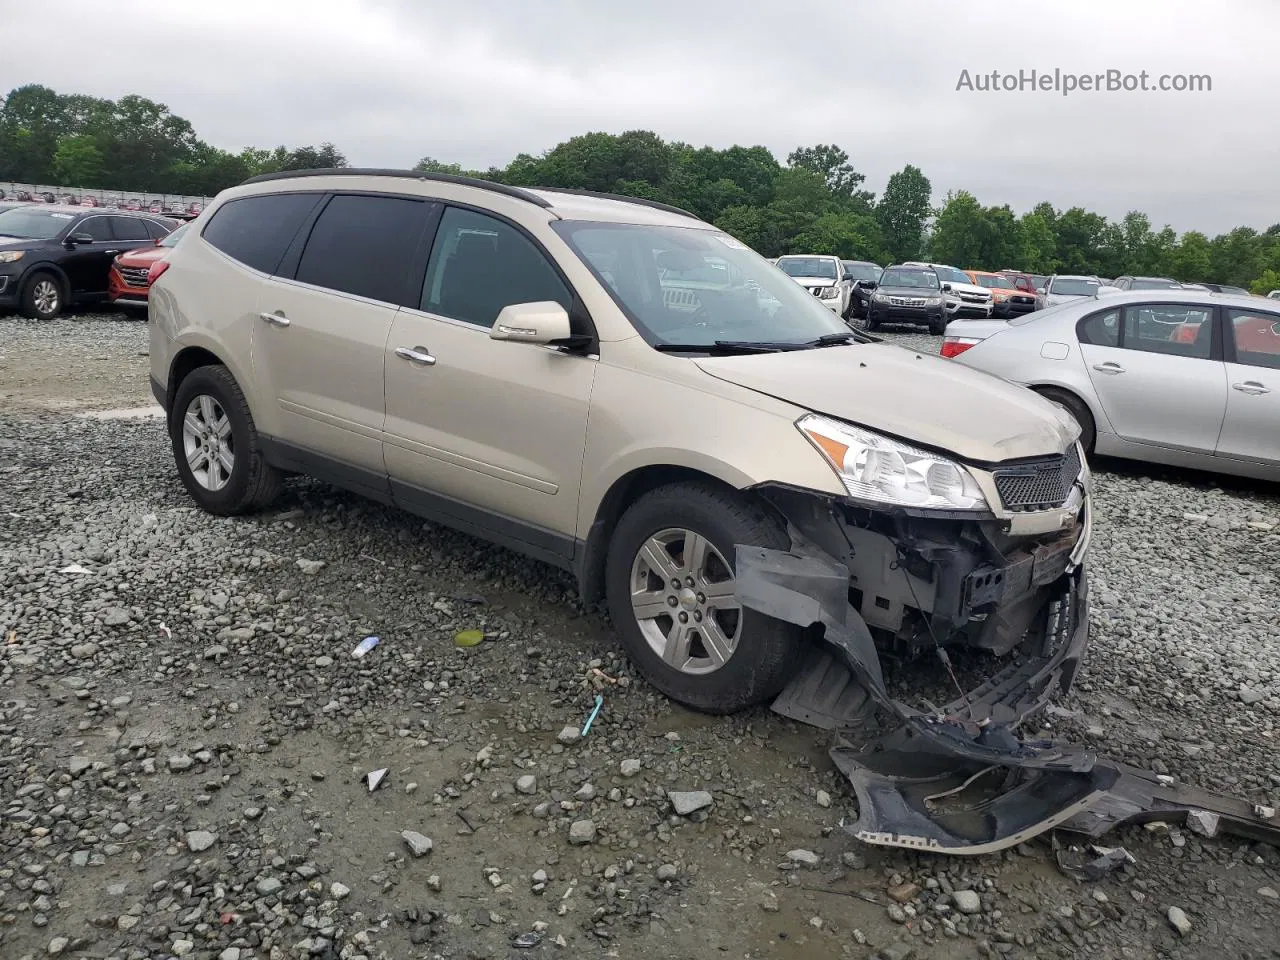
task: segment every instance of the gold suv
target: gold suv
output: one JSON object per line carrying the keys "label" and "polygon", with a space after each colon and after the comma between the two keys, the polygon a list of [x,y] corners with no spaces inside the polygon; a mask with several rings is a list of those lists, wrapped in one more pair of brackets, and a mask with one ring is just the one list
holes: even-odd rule
{"label": "gold suv", "polygon": [[[1088,635],[1082,560],[1089,537],[1089,475],[1077,443],[1078,427],[1058,407],[1017,386],[859,334],[771,263],[690,213],[657,203],[556,189],[527,189],[442,175],[370,170],[329,170],[259,176],[218,196],[173,250],[149,297],[152,388],[166,412],[178,472],[193,500],[216,515],[240,514],[269,504],[289,472],[310,475],[571,570],[588,602],[603,599],[626,652],[657,689],[696,709],[724,713],[774,697],[823,649],[851,629],[857,663],[879,672],[878,651],[933,652],[957,645],[1043,657],[1032,699],[1069,684]],[[1049,613],[1067,604],[1070,629],[1048,626]]]}

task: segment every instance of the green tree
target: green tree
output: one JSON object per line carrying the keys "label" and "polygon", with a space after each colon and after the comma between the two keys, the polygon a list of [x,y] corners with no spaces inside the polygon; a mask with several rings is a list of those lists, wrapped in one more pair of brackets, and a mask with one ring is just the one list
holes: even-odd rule
{"label": "green tree", "polygon": [[876,216],[883,234],[887,259],[894,261],[911,260],[919,257],[923,244],[925,223],[931,212],[931,183],[918,168],[909,164],[890,177],[876,209]]}
{"label": "green tree", "polygon": [[104,157],[93,136],[86,134],[63,137],[58,143],[54,156],[52,169],[53,175],[59,184],[87,187],[103,187]]}
{"label": "green tree", "polygon": [[854,202],[864,211],[868,211],[875,194],[860,190],[866,176],[853,169],[848,153],[834,144],[820,145],[796,148],[787,158],[788,166],[813,172],[821,177],[832,194],[839,198],[846,198]]}
{"label": "green tree", "polygon": [[1209,239],[1201,232],[1190,231],[1183,235],[1172,254],[1170,275],[1181,282],[1196,282],[1206,280],[1211,270],[1210,249]]}
{"label": "green tree", "polygon": [[1019,268],[1038,274],[1051,274],[1057,269],[1056,244],[1056,234],[1050,221],[1041,212],[1033,212],[1022,215],[1018,225],[1019,254],[1016,261]]}
{"label": "green tree", "polygon": [[1265,296],[1273,290],[1280,289],[1280,271],[1273,269],[1267,269],[1256,279],[1248,286],[1252,293]]}
{"label": "green tree", "polygon": [[947,194],[943,205],[936,213],[933,231],[930,242],[931,258],[936,262],[952,264],[964,268],[983,265],[983,252],[988,228],[984,209],[970,192],[963,190]]}

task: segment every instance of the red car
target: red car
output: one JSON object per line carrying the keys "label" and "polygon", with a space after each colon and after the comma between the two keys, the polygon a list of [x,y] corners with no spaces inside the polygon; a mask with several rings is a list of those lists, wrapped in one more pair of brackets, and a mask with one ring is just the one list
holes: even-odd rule
{"label": "red car", "polygon": [[165,262],[169,249],[177,243],[188,226],[183,224],[161,239],[153,246],[136,249],[116,257],[109,272],[108,301],[124,305],[145,306],[148,300],[149,286],[167,266]]}

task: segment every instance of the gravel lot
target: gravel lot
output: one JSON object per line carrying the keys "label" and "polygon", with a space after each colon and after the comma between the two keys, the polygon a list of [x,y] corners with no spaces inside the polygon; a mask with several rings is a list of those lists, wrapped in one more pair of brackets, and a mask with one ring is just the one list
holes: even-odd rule
{"label": "gravel lot", "polygon": [[[1137,861],[1097,883],[1077,883],[1058,872],[1045,837],[1001,856],[949,859],[862,847],[838,828],[854,802],[827,759],[824,735],[761,710],[730,718],[708,718],[676,708],[632,677],[600,615],[580,609],[571,580],[547,567],[309,481],[293,481],[273,513],[246,520],[219,520],[195,510],[178,484],[159,420],[95,418],[105,409],[148,406],[145,323],[123,315],[80,315],[45,325],[0,317],[0,804],[0,958],[414,958],[419,957],[821,958],[1116,957],[1280,957],[1280,850],[1166,829],[1130,828],[1115,835]],[[1274,487],[1125,465],[1099,464],[1093,575],[1095,642],[1081,682],[1048,723],[1110,755],[1280,806],[1280,563],[1280,500]],[[558,743],[563,727],[581,725],[600,687],[606,704],[585,741]],[[675,815],[667,791],[707,791],[711,804],[684,817]],[[937,337],[885,333],[917,349],[937,350]],[[463,628],[485,631],[480,645],[459,650],[452,639]],[[349,653],[368,634],[382,644],[358,661]],[[362,778],[385,767],[386,781],[372,793]]]}

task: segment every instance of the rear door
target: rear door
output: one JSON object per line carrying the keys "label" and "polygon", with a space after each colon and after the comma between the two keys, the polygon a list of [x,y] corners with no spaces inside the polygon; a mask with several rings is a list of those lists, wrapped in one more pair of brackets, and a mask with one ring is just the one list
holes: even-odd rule
{"label": "rear door", "polygon": [[385,493],[385,468],[382,453],[384,406],[383,361],[387,338],[399,307],[414,295],[411,277],[426,259],[425,232],[436,204],[423,198],[378,194],[336,193],[327,200],[263,290],[253,336],[254,367],[275,408],[280,440],[294,449],[285,453],[301,459],[308,471],[333,481]]}
{"label": "rear door", "polygon": [[1083,319],[1078,327],[1081,350],[1096,395],[1115,432],[1124,440],[1210,454],[1215,450],[1226,409],[1226,379],[1215,307],[1195,304],[1152,303],[1137,304],[1101,311]]}
{"label": "rear door", "polygon": [[1221,457],[1280,465],[1280,311],[1224,309],[1227,394],[1226,418],[1216,452]]}

